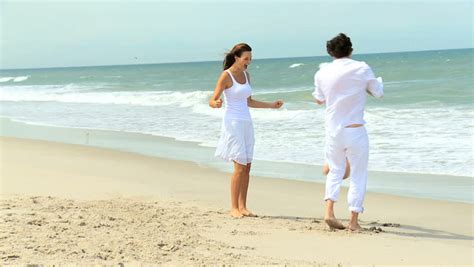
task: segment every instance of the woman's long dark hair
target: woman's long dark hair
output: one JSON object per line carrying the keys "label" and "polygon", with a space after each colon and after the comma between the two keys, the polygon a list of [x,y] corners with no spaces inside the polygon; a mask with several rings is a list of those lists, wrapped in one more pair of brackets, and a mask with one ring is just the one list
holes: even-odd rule
{"label": "woman's long dark hair", "polygon": [[232,66],[234,64],[235,60],[235,56],[240,57],[241,57],[242,53],[245,52],[251,52],[252,50],[250,46],[248,44],[244,43],[240,43],[236,45],[229,51],[229,52],[225,54],[225,58],[223,62],[223,69],[226,70]]}

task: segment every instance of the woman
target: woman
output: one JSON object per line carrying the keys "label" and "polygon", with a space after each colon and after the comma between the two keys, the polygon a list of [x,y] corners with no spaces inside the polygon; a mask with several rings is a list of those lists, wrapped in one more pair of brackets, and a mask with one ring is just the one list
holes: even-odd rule
{"label": "woman", "polygon": [[231,210],[230,215],[236,218],[240,218],[244,216],[256,216],[248,210],[246,204],[249,181],[249,174],[253,157],[254,141],[254,135],[252,119],[249,111],[249,107],[258,108],[279,108],[283,105],[283,101],[279,100],[272,102],[264,102],[253,100],[251,96],[251,90],[250,77],[247,71],[248,66],[251,62],[252,58],[251,47],[247,44],[241,43],[234,46],[226,55],[223,64],[223,71],[218,80],[213,95],[209,101],[209,105],[213,108],[221,108],[223,102],[221,98],[222,93],[224,94],[226,103],[221,135],[216,151],[215,156],[234,163],[234,170],[231,180]]}

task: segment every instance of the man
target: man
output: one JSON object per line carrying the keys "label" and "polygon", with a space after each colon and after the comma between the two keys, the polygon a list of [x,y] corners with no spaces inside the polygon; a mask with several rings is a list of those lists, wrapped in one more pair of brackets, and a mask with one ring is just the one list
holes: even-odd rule
{"label": "man", "polygon": [[313,94],[317,103],[326,105],[325,123],[326,131],[326,161],[329,167],[329,171],[327,175],[325,196],[326,208],[325,221],[331,229],[345,229],[344,225],[336,219],[333,207],[338,198],[346,167],[346,159],[350,163],[351,173],[350,185],[348,193],[348,201],[351,214],[348,228],[353,231],[358,231],[362,229],[358,222],[358,215],[364,211],[363,204],[366,190],[368,159],[368,138],[363,117],[367,93],[378,98],[383,97],[383,85],[381,77],[376,78],[370,67],[364,62],[356,61],[351,59],[352,51],[352,44],[349,37],[342,33],[327,42],[327,51],[334,59],[332,63],[323,65],[314,77],[315,89]]}

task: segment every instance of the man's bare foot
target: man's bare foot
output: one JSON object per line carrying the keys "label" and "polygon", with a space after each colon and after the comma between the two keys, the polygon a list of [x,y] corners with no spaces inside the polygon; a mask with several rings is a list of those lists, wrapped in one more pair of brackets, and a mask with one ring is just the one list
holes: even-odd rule
{"label": "man's bare foot", "polygon": [[258,217],[256,216],[258,215],[254,214],[245,208],[244,209],[240,209],[240,213],[244,216],[251,217]]}
{"label": "man's bare foot", "polygon": [[[350,167],[348,163],[347,162],[345,173],[343,179],[343,180],[347,179],[350,175]],[[330,170],[330,169],[327,163],[326,162],[323,166],[323,170],[322,171],[325,176],[327,176]]]}
{"label": "man's bare foot", "polygon": [[363,228],[357,223],[348,223],[350,224],[346,227],[352,232],[353,232],[357,233],[362,232]]}
{"label": "man's bare foot", "polygon": [[346,228],[345,226],[334,217],[325,217],[324,221],[325,221],[328,226],[329,226],[331,230],[335,229],[339,229],[342,230]]}
{"label": "man's bare foot", "polygon": [[327,163],[323,165],[323,169],[322,171],[325,176],[327,176],[330,170],[328,165]]}
{"label": "man's bare foot", "polygon": [[343,177],[343,180],[347,179],[348,177],[349,179],[350,174],[350,170],[347,166],[345,172],[345,173]]}
{"label": "man's bare foot", "polygon": [[240,211],[236,209],[232,209],[230,212],[230,216],[234,218],[242,218],[244,216]]}

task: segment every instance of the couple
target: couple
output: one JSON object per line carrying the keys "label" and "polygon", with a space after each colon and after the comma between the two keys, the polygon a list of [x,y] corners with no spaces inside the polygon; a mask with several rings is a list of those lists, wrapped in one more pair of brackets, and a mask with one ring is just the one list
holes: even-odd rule
{"label": "couple", "polygon": [[[375,78],[371,68],[365,63],[351,59],[352,51],[352,44],[349,37],[342,33],[327,42],[327,52],[334,58],[333,62],[321,67],[314,77],[315,90],[313,95],[317,103],[326,105],[326,145],[325,152],[326,164],[323,171],[327,175],[325,196],[326,206],[325,221],[331,229],[346,229],[344,225],[335,218],[333,206],[338,198],[342,181],[350,173],[351,179],[348,194],[349,209],[351,213],[348,228],[353,231],[361,231],[358,221],[358,214],[363,212],[363,203],[366,189],[368,160],[368,139],[363,116],[366,99],[366,93],[378,98],[383,96],[383,86],[381,78]],[[254,146],[254,135],[252,121],[248,107],[259,108],[279,108],[283,105],[283,101],[263,102],[252,99],[251,85],[249,74],[246,70],[252,59],[251,46],[241,43],[233,47],[231,51],[227,53],[223,63],[224,70],[219,78],[213,95],[209,101],[209,105],[213,108],[218,108],[222,107],[221,95],[224,94],[226,102],[222,131],[215,155],[223,159],[234,163],[234,170],[231,181],[231,200],[232,208],[230,213],[231,217],[256,216],[247,209],[246,203],[249,180],[249,176]]]}

